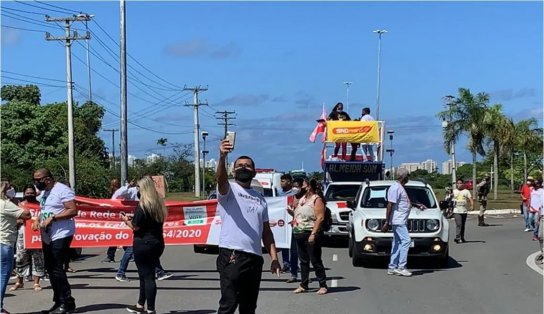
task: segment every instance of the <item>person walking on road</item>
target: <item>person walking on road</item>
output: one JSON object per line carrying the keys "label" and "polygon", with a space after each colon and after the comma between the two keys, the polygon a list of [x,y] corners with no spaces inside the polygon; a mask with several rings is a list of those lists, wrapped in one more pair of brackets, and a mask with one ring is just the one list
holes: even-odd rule
{"label": "person walking on road", "polygon": [[470,203],[470,208],[474,208],[474,204],[473,199],[469,190],[465,188],[464,182],[462,179],[458,179],[456,183],[456,188],[453,192],[454,210],[454,217],[456,224],[456,236],[454,241],[458,244],[466,242],[465,237],[465,230],[466,222],[468,211],[467,204]]}
{"label": "person walking on road", "polygon": [[478,199],[479,203],[479,207],[478,226],[489,226],[486,222],[485,224],[484,216],[487,206],[488,195],[490,191],[490,177],[487,173],[482,180],[477,186]]}
{"label": "person walking on road", "polygon": [[251,187],[251,182],[256,173],[254,160],[247,156],[238,157],[234,162],[234,174],[235,182],[229,183],[225,164],[227,155],[234,148],[229,140],[225,139],[220,142],[220,155],[216,173],[218,202],[217,206],[222,222],[219,241],[219,253],[216,263],[220,278],[221,297],[219,301],[218,314],[234,313],[238,307],[241,314],[254,314],[256,310],[264,260],[263,261],[261,240],[272,260],[270,270],[279,276],[281,271],[281,267],[278,260],[273,234],[270,228],[267,203],[263,196]]}
{"label": "person walking on road", "polygon": [[19,219],[26,220],[31,218],[31,214],[28,210],[20,208],[10,201],[6,193],[9,187],[9,181],[0,181],[0,264],[1,268],[0,275],[0,291],[1,295],[0,302],[0,310],[2,314],[9,314],[9,312],[4,309],[4,298],[9,279],[13,268],[14,250],[17,239],[17,220]]}
{"label": "person walking on road", "polygon": [[[281,249],[283,264],[282,272],[287,272],[288,270],[291,274],[291,278],[294,278],[296,282],[298,271],[298,256],[296,250],[296,245],[293,250],[293,239],[291,239],[291,249]],[[298,192],[293,187],[293,177],[289,174],[283,174],[280,179],[280,183],[281,189],[278,193],[278,196],[293,196]]]}
{"label": "person walking on road", "polygon": [[140,199],[133,217],[127,215],[123,215],[123,219],[128,226],[132,229],[134,234],[133,245],[134,257],[138,272],[139,278],[139,296],[137,304],[132,306],[127,306],[127,311],[134,313],[156,313],[155,305],[157,290],[155,278],[155,269],[164,250],[163,224],[167,215],[167,210],[165,205],[155,188],[153,180],[149,177],[145,177],[138,181],[137,185],[140,195]]}
{"label": "person walking on road", "polygon": [[533,231],[534,228],[531,228],[529,219],[530,217],[529,213],[531,189],[534,183],[534,179],[532,176],[528,176],[526,182],[521,186],[520,191],[520,196],[522,200],[522,204],[521,205],[523,213],[523,216],[525,224],[525,232]]}
{"label": "person walking on road", "polygon": [[65,265],[69,262],[70,256],[70,246],[75,233],[75,223],[74,218],[78,213],[75,203],[75,193],[71,188],[64,184],[55,181],[52,173],[48,169],[42,168],[35,171],[33,175],[34,184],[38,190],[42,190],[42,195],[40,199],[41,210],[39,219],[34,221],[32,229],[41,231],[42,247],[45,267],[53,290],[53,306],[48,310],[42,312],[47,313],[60,314],[73,312],[76,308],[75,300],[72,296],[71,291],[71,287],[67,278]]}
{"label": "person walking on road", "polygon": [[535,226],[533,234],[533,241],[539,241],[539,230],[543,227],[540,224],[540,214],[544,205],[544,190],[542,187],[542,179],[537,179],[534,183],[533,190],[532,188],[530,199],[530,207],[529,209],[531,218]]}
{"label": "person walking on road", "polygon": [[318,295],[325,295],[328,291],[325,268],[322,259],[322,248],[323,234],[322,225],[325,218],[325,206],[326,202],[321,189],[321,185],[317,180],[313,179],[309,181],[305,180],[301,189],[307,193],[299,200],[294,212],[295,223],[293,229],[293,233],[297,246],[301,269],[301,283],[293,292],[298,294],[308,291],[310,267],[310,261],[314,269],[320,287],[317,292]]}
{"label": "person walking on road", "polygon": [[411,209],[410,201],[407,193],[404,187],[409,180],[409,173],[406,169],[400,168],[396,173],[396,181],[389,189],[387,193],[387,203],[385,224],[382,227],[382,232],[387,232],[392,226],[393,238],[390,261],[387,274],[408,277],[412,276],[412,273],[406,269],[408,253],[411,241],[407,226],[409,216]]}

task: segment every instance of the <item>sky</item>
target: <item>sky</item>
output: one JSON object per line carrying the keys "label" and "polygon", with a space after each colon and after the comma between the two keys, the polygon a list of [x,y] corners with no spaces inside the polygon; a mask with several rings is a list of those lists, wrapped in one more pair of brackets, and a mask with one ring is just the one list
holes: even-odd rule
{"label": "sky", "polygon": [[[219,141],[224,130],[216,116],[218,111],[236,111],[234,126],[228,127],[237,133],[234,156],[248,155],[253,157],[258,168],[320,170],[321,142],[311,143],[308,139],[324,106],[328,114],[336,102],[342,101],[351,117],[360,117],[361,107],[369,107],[374,117],[376,112],[378,52],[378,37],[373,30],[387,29],[381,40],[380,120],[385,120],[386,129],[395,131],[393,164],[437,160],[439,169],[448,156],[444,150],[441,122],[435,115],[445,109],[444,95],[456,95],[460,87],[490,94],[490,105],[501,103],[505,114],[515,121],[535,117],[542,127],[543,105],[543,5],[542,1],[522,2],[173,2],[126,1],[128,96],[128,154],[141,158],[154,153],[169,153],[172,144],[193,144],[193,121],[192,94],[182,88],[200,86],[209,88],[199,94],[200,101],[208,104],[199,108],[200,129],[210,133],[205,144],[211,158],[217,158]],[[59,42],[45,40],[45,31],[54,36],[64,36],[63,27],[46,21],[44,16],[65,17],[82,12],[95,15],[87,25],[91,33],[91,87],[93,100],[106,108],[103,129],[120,129],[120,76],[119,71],[120,5],[118,1],[1,1],[1,84],[37,84],[41,90],[43,104],[66,101],[66,57],[64,45]],[[87,72],[85,40],[73,42],[72,55],[73,79],[75,84],[74,99],[81,104],[88,99],[89,82]],[[464,138],[456,147],[457,161],[472,161]],[[81,35],[87,30],[84,22],[76,22],[71,27]],[[111,148],[111,132],[100,131],[107,147]],[[159,137],[169,140],[166,149],[157,145]],[[118,155],[119,131],[115,140]],[[391,160],[387,155],[384,160],[388,166]],[[346,82],[352,82],[348,93]]]}

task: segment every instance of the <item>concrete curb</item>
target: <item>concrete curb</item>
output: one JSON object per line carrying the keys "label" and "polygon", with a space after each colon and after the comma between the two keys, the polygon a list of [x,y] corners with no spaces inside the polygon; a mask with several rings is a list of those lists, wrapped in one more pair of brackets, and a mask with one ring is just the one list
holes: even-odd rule
{"label": "concrete curb", "polygon": [[[516,214],[520,214],[520,212],[519,208],[517,209],[501,209],[487,210],[485,211],[485,215],[501,215]],[[472,211],[468,211],[468,214],[471,215],[479,215],[479,210],[476,210]]]}

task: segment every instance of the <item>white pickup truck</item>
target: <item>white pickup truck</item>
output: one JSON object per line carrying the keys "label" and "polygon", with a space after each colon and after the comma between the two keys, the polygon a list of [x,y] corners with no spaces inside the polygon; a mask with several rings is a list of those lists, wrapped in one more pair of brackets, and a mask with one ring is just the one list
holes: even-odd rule
{"label": "white pickup truck", "polygon": [[[396,181],[371,181],[363,184],[357,195],[354,202],[348,202],[348,206],[352,209],[349,216],[348,230],[349,236],[349,255],[354,266],[363,266],[373,257],[390,256],[393,235],[391,231],[385,232],[380,231],[385,219],[387,201],[386,197],[388,188]],[[429,185],[419,181],[410,181],[404,186],[412,204],[417,203],[426,206],[423,210],[413,207],[408,219],[408,230],[412,239],[408,255],[432,258],[441,265],[446,265],[449,258],[449,223],[442,213],[435,195],[432,189]]]}
{"label": "white pickup truck", "polygon": [[362,182],[352,181],[342,181],[338,182],[331,182],[327,187],[325,191],[326,206],[331,210],[332,222],[333,222],[330,230],[324,234],[332,238],[339,238],[348,239],[348,230],[347,230],[350,212],[352,211],[347,205],[347,201],[354,201],[360,188],[361,188]]}

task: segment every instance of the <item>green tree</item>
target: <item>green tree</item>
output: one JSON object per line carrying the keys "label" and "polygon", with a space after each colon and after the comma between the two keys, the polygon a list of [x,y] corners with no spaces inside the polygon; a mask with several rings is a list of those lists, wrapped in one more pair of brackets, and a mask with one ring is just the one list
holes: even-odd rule
{"label": "green tree", "polygon": [[499,175],[499,163],[498,161],[500,156],[504,155],[504,152],[508,150],[513,141],[514,128],[511,122],[502,112],[502,105],[496,104],[487,109],[484,116],[483,122],[485,135],[489,140],[491,144],[493,153],[493,196],[495,200],[497,199]]}
{"label": "green tree", "polygon": [[[473,182],[476,182],[477,167],[477,155],[485,156],[484,142],[485,136],[485,127],[482,122],[484,119],[489,100],[489,95],[483,92],[473,95],[469,89],[463,88],[459,88],[458,92],[458,96],[452,99],[448,107],[445,111],[438,113],[438,117],[445,119],[451,118],[451,123],[445,128],[444,135],[445,145],[449,143],[453,140],[457,140],[462,133],[466,134],[469,139],[468,148],[472,155],[472,166],[473,164],[472,174]],[[476,194],[476,186],[474,185],[472,194]]]}

